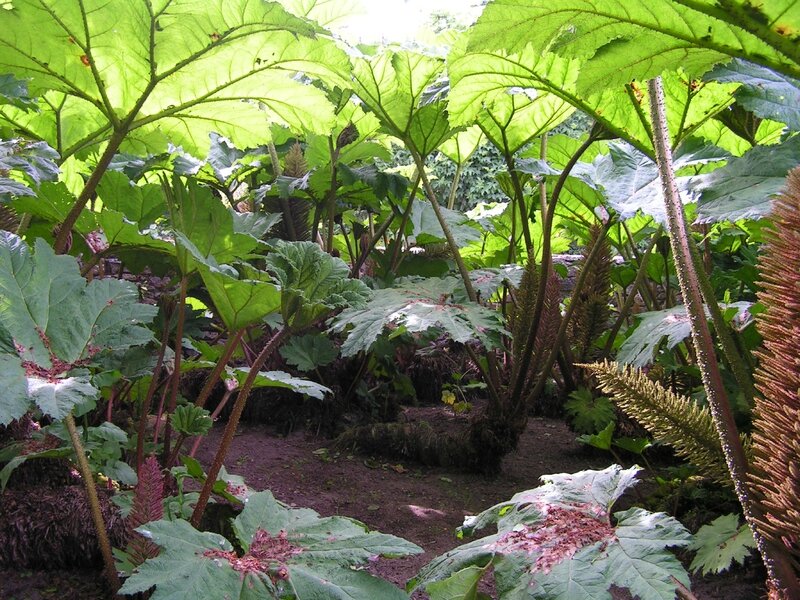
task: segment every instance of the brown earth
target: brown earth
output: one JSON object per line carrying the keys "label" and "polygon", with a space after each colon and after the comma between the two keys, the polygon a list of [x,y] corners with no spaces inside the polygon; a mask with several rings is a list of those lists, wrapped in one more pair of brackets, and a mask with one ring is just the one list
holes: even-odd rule
{"label": "brown earth", "polygon": [[[280,438],[271,428],[260,425],[241,425],[225,463],[229,472],[244,476],[248,484],[255,489],[271,489],[277,498],[293,506],[313,508],[322,515],[345,515],[361,520],[371,528],[403,537],[423,547],[425,554],[401,559],[381,560],[373,568],[376,573],[401,586],[432,558],[459,545],[454,533],[466,515],[472,515],[523,490],[538,486],[540,475],[608,466],[610,459],[589,454],[575,440],[575,436],[561,421],[533,418],[529,423],[516,452],[505,458],[501,474],[493,479],[476,475],[335,451],[330,440],[299,432]],[[0,569],[0,600],[80,599],[104,598],[99,573],[22,572]],[[762,597],[761,574],[741,569],[732,575],[705,578],[693,587],[699,600],[747,600]],[[214,428],[197,456],[207,465],[219,440],[222,427]],[[436,409],[414,409],[418,411],[440,411]]]}

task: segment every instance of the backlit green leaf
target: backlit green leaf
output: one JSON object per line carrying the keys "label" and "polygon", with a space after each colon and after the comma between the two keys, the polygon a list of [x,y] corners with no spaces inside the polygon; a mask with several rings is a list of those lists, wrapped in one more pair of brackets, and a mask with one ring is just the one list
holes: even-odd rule
{"label": "backlit green leaf", "polygon": [[442,99],[425,105],[423,99],[426,91],[441,75],[444,63],[440,59],[409,51],[385,52],[369,59],[356,59],[354,67],[354,79],[352,87],[365,106],[377,116],[385,132],[397,137],[424,156],[430,153],[452,134]]}
{"label": "backlit green leaf", "polygon": [[[778,0],[755,8],[743,0],[734,0],[724,11],[712,3],[693,3],[691,8],[676,0],[657,0],[633,5],[625,0],[571,0],[555,3],[544,0],[494,0],[486,8],[473,29],[470,38],[470,49],[491,50],[501,48],[517,53],[530,43],[538,51],[553,50],[562,55],[584,60],[578,85],[582,93],[648,79],[679,65],[691,76],[698,76],[715,64],[733,56],[748,58],[796,76],[800,73],[800,52],[790,38],[779,34],[779,30],[797,32],[800,27],[800,14],[790,8],[792,0]],[[767,43],[760,34],[750,33],[763,23],[767,23],[771,36]]]}
{"label": "backlit green leaf", "polygon": [[[289,15],[278,3],[243,0],[219,0],[153,4],[115,0],[90,7],[77,0],[19,0],[11,10],[0,11],[0,27],[8,33],[0,45],[0,68],[30,78],[31,91],[56,90],[68,95],[67,107],[55,97],[43,108],[52,116],[84,115],[74,121],[79,128],[53,135],[54,116],[26,120],[28,129],[58,145],[63,158],[106,140],[110,132],[110,125],[124,121],[136,134],[125,142],[130,148],[164,150],[167,142],[204,156],[210,129],[233,139],[242,147],[253,146],[269,137],[267,123],[271,121],[322,133],[329,129],[334,114],[322,91],[293,78],[299,72],[341,84],[349,70],[347,57],[330,38],[314,37],[319,27],[306,20]],[[3,110],[10,120],[19,120],[19,114]]]}

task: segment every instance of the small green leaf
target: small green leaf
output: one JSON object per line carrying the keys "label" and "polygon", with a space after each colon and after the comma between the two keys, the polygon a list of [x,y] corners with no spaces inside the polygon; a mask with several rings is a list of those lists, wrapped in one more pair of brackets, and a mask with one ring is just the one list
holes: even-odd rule
{"label": "small green leaf", "polygon": [[279,351],[288,364],[296,367],[302,371],[310,371],[329,364],[338,356],[338,348],[326,337],[320,334],[309,334],[305,335],[292,337]]}
{"label": "small green leaf", "polygon": [[652,446],[652,441],[648,438],[636,438],[625,437],[621,438],[613,439],[613,445],[621,448],[635,454],[640,455],[648,448]]}
{"label": "small green leaf", "polygon": [[589,389],[581,388],[572,392],[564,406],[567,413],[572,419],[572,425],[578,433],[595,433],[607,427],[609,423],[616,420],[616,415],[613,404],[607,397],[595,397]]}
{"label": "small green leaf", "polygon": [[739,526],[739,516],[735,514],[728,514],[719,517],[699,529],[689,549],[697,552],[690,566],[691,570],[696,572],[701,571],[704,576],[710,573],[720,573],[727,570],[736,563],[742,564],[756,546],[751,530],[747,524]]}
{"label": "small green leaf", "polygon": [[172,427],[178,432],[187,436],[195,436],[207,434],[213,424],[208,410],[192,405],[183,405],[176,408],[170,419]]}
{"label": "small green leaf", "polygon": [[431,600],[479,600],[478,583],[487,571],[486,567],[481,568],[475,565],[472,565],[464,569],[458,571],[446,579],[434,582],[426,586],[425,590],[429,595]]}
{"label": "small green leaf", "polygon": [[181,456],[180,459],[183,464],[186,468],[189,475],[194,478],[200,481],[204,481],[206,476],[200,464],[197,460],[192,457],[188,456]]}
{"label": "small green leaf", "polygon": [[27,81],[18,79],[9,74],[0,75],[0,105],[7,104],[11,104],[23,110],[36,109],[36,103],[34,99],[29,96]]}
{"label": "small green leaf", "polygon": [[585,434],[578,437],[577,440],[582,443],[589,445],[602,450],[611,450],[613,433],[616,427],[616,423],[612,421],[608,423],[608,425],[596,434]]}

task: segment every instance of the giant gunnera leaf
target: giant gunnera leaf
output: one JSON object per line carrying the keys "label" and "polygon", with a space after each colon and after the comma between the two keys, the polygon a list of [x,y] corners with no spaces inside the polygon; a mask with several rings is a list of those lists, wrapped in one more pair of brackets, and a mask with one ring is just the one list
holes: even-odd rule
{"label": "giant gunnera leaf", "polygon": [[370,349],[385,328],[402,327],[408,332],[417,333],[436,328],[440,329],[455,341],[461,343],[477,340],[487,348],[497,347],[506,332],[499,314],[495,311],[473,303],[458,304],[452,297],[459,292],[464,293],[457,278],[450,277],[442,279],[401,279],[395,287],[375,291],[372,299],[366,308],[349,308],[338,315],[334,321],[332,329],[336,331],[350,330],[348,336],[341,348],[342,356],[350,356]]}
{"label": "giant gunnera leaf", "polygon": [[662,513],[651,513],[637,507],[610,515],[611,506],[635,481],[636,467],[628,469],[613,465],[605,470],[543,476],[544,485],[515,495],[510,501],[499,504],[476,516],[467,518],[460,534],[467,534],[491,524],[497,524],[498,533],[463,545],[434,559],[407,586],[410,591],[425,587],[432,600],[469,597],[478,579],[492,568],[499,599],[526,598],[548,600],[612,600],[611,586],[625,589],[641,600],[674,600],[678,582],[688,588],[690,578],[681,564],[666,548],[688,545],[692,536],[678,521]]}
{"label": "giant gunnera leaf", "polygon": [[155,307],[139,303],[137,289],[133,284],[116,279],[98,279],[88,282],[83,278],[73,257],[56,255],[44,241],[37,239],[34,254],[21,238],[8,232],[0,232],[0,378],[5,392],[0,397],[0,426],[22,416],[34,404],[45,414],[55,419],[62,419],[77,405],[94,399],[100,392],[92,383],[90,373],[94,358],[104,351],[122,350],[149,342],[153,335],[143,324],[152,320],[156,312]]}
{"label": "giant gunnera leaf", "polygon": [[136,530],[162,548],[159,555],[144,562],[122,586],[120,594],[128,595],[146,591],[154,586],[153,600],[196,600],[200,598],[224,598],[228,600],[272,599],[388,600],[408,598],[405,593],[388,582],[371,575],[358,567],[379,556],[396,557],[422,553],[421,548],[398,537],[370,531],[360,522],[340,516],[322,518],[314,510],[290,508],[275,499],[268,490],[250,495],[243,511],[231,524],[240,552],[235,551],[230,541],[217,534],[197,531],[185,521],[155,521],[142,526]]}
{"label": "giant gunnera leaf", "polygon": [[343,84],[351,67],[345,52],[313,22],[289,14],[279,3],[260,0],[189,0],[153,2],[149,0],[106,0],[98,3],[79,0],[17,0],[0,10],[0,72],[10,72],[27,80],[32,93],[42,97],[38,112],[26,112],[12,105],[0,105],[0,121],[49,141],[64,159],[96,149],[116,131],[131,132],[122,143],[125,151],[163,151],[168,141],[190,153],[203,155],[209,144],[208,131],[213,130],[245,146],[259,145],[268,135],[267,121],[319,133],[327,133],[335,115],[322,90],[307,83],[307,78],[323,79],[334,84]]}

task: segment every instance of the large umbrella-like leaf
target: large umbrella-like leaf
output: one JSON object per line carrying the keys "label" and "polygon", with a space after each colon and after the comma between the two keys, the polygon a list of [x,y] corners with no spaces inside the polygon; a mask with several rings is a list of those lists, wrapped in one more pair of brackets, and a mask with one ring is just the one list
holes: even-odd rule
{"label": "large umbrella-like leaf", "polygon": [[334,115],[322,91],[300,81],[297,73],[341,83],[349,71],[349,60],[331,39],[320,36],[316,24],[289,14],[278,3],[244,0],[183,1],[158,3],[142,0],[114,0],[91,4],[78,0],[19,0],[8,10],[0,11],[0,27],[6,33],[0,43],[0,71],[10,71],[29,79],[32,93],[54,90],[40,104],[41,114],[27,114],[12,106],[1,107],[3,119],[55,144],[63,158],[97,145],[121,128],[136,132],[125,144],[133,148],[163,150],[168,140],[194,154],[205,155],[209,129],[232,138],[242,147],[254,146],[268,136],[267,121],[325,133]]}

